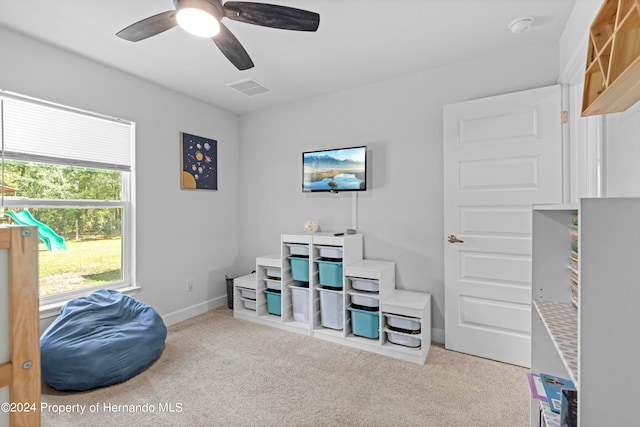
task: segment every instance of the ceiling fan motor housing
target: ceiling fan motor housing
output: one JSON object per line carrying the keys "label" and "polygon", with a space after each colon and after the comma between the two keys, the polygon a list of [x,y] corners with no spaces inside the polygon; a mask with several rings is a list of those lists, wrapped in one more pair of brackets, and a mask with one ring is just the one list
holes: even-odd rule
{"label": "ceiling fan motor housing", "polygon": [[219,0],[174,0],[174,4],[177,11],[180,11],[181,9],[190,8],[199,9],[204,11],[215,17],[219,22],[223,16],[223,11],[222,6]]}

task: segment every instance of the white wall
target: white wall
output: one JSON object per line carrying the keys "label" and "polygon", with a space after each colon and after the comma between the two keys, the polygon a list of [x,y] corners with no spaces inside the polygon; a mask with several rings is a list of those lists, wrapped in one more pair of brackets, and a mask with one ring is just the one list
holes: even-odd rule
{"label": "white wall", "polygon": [[[137,233],[138,283],[144,288],[137,296],[174,320],[189,317],[196,310],[225,302],[224,274],[238,275],[253,270],[256,256],[278,251],[280,233],[301,231],[305,219],[317,218],[323,230],[343,230],[351,225],[352,195],[302,194],[301,189],[301,153],[306,150],[365,144],[370,148],[371,189],[358,195],[358,230],[365,235],[365,257],[396,261],[398,288],[431,292],[434,298],[433,328],[444,331],[443,248],[442,187],[442,107],[449,103],[554,84],[560,70],[557,49],[522,49],[427,72],[360,87],[242,116],[240,120],[234,115],[0,27],[0,88],[137,122]],[[178,134],[181,130],[219,140],[219,192],[180,191],[179,186]],[[185,278],[195,280],[195,291],[185,293]]]}
{"label": "white wall", "polygon": [[[560,75],[570,74],[572,78],[576,68],[580,68],[581,74],[584,74],[584,65],[586,60],[587,50],[588,33],[590,25],[602,4],[603,0],[576,0],[574,6],[565,26],[563,33],[560,39],[559,46]],[[583,76],[578,80],[583,81]]]}
{"label": "white wall", "polygon": [[605,170],[605,195],[609,197],[640,197],[640,102],[635,104],[625,112],[606,115],[605,154],[606,165]]}
{"label": "white wall", "polygon": [[241,230],[239,267],[249,271],[254,265],[256,256],[278,252],[280,233],[301,232],[305,219],[315,218],[323,231],[342,231],[351,225],[352,205],[350,194],[303,194],[301,190],[301,153],[307,150],[363,145],[369,148],[371,172],[370,190],[358,195],[358,231],[364,234],[364,252],[366,258],[396,261],[397,288],[429,292],[433,295],[433,328],[444,338],[443,239],[446,233],[443,227],[443,184],[442,111],[445,104],[476,98],[555,84],[558,76],[558,51],[554,49],[535,50],[522,49],[427,72],[373,84],[241,116],[241,198],[240,202]]}
{"label": "white wall", "polygon": [[[137,281],[143,290],[136,295],[140,300],[153,306],[171,323],[217,304],[226,304],[225,273],[236,274],[233,266],[238,250],[238,154],[239,132],[237,116],[186,97],[118,71],[0,27],[0,88],[46,100],[122,118],[136,122],[137,194]],[[218,140],[218,191],[180,190],[179,134],[182,131]],[[186,292],[186,278],[194,279],[194,291]]]}

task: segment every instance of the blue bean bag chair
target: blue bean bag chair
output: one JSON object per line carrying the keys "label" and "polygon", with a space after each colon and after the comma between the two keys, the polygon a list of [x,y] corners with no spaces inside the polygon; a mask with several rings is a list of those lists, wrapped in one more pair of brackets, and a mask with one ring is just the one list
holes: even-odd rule
{"label": "blue bean bag chair", "polygon": [[143,371],[153,363],[161,354],[167,334],[167,329],[162,319],[153,308],[140,302],[129,296],[113,290],[99,290],[88,296],[74,299],[64,305],[59,316],[45,331],[40,339],[41,353],[41,372],[43,381],[58,390],[68,390],[81,391],[123,382]]}

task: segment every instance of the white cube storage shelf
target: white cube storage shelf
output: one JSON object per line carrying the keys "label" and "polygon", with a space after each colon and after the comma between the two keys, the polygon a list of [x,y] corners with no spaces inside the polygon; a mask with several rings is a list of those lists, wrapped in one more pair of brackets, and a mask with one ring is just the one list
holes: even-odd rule
{"label": "white cube storage shelf", "polygon": [[[363,236],[359,234],[335,236],[331,233],[314,233],[310,234],[282,234],[281,239],[281,252],[256,258],[256,272],[246,280],[253,280],[253,288],[256,292],[255,310],[243,305],[240,287],[248,288],[242,280],[234,283],[234,293],[238,304],[234,304],[234,317],[240,318],[307,335],[420,364],[425,362],[431,340],[430,294],[395,290],[395,266],[394,262],[363,259]],[[377,313],[379,333],[377,339],[358,336],[353,333],[351,305],[373,307],[372,313]],[[321,258],[342,263],[341,288],[321,288],[318,263]],[[402,316],[415,319],[421,332],[408,334],[389,330],[388,316]],[[279,287],[281,291],[281,316],[268,313],[264,290]],[[308,281],[294,280],[290,262],[291,256],[308,258]],[[280,272],[279,278],[274,275],[274,271]]]}
{"label": "white cube storage shelf", "polygon": [[[233,301],[234,315],[237,313],[243,313],[250,316],[255,316],[257,303],[256,298],[256,273],[252,273],[247,275],[238,277],[233,280]],[[252,292],[254,296],[250,299],[243,295],[243,292],[246,296],[248,292]]]}
{"label": "white cube storage shelf", "polygon": [[[383,329],[386,339],[382,347],[391,352],[399,352],[404,356],[414,351],[414,358],[420,360],[426,359],[431,341],[431,298],[430,294],[410,291],[396,290],[393,296],[382,301],[381,306],[385,323]],[[401,317],[405,318],[405,323],[415,330],[420,330],[420,334],[398,332],[395,325]],[[393,318],[391,325],[387,322]],[[408,355],[406,360],[411,360]]]}

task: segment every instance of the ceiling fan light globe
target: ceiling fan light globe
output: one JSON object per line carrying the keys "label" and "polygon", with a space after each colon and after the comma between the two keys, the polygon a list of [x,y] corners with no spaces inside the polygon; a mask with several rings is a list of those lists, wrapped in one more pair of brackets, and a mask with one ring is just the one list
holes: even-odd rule
{"label": "ceiling fan light globe", "polygon": [[218,34],[220,30],[220,25],[217,19],[209,13],[203,10],[196,8],[183,8],[177,11],[176,19],[179,25],[186,31],[198,37],[212,37]]}

